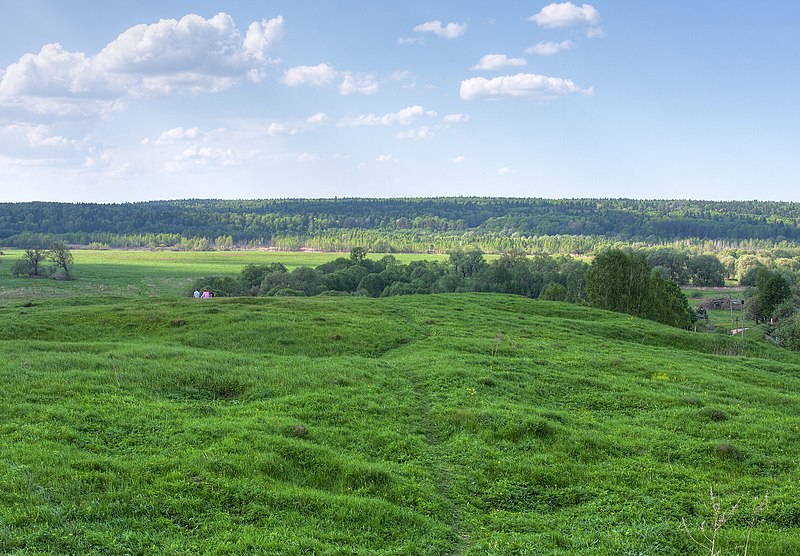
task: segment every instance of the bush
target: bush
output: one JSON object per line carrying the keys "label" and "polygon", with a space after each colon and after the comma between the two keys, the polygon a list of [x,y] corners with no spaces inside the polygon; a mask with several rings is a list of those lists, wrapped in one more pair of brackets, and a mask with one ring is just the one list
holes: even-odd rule
{"label": "bush", "polygon": [[202,292],[205,288],[214,293],[214,296],[225,297],[229,297],[240,296],[244,294],[244,288],[241,282],[231,277],[226,277],[212,276],[199,279],[193,284],[192,291],[198,290]]}
{"label": "bush", "polygon": [[11,272],[13,277],[32,276],[33,272],[30,262],[26,259],[20,259],[15,262]]}
{"label": "bush", "polygon": [[544,287],[539,295],[538,299],[542,300],[557,301],[564,301],[566,298],[566,288],[560,284],[555,282],[551,282]]}

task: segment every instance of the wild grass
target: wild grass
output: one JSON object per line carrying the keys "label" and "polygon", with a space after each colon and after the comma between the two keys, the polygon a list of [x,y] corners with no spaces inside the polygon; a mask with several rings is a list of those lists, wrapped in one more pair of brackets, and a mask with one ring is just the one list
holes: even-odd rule
{"label": "wild grass", "polygon": [[[730,500],[769,492],[770,503],[752,530],[747,554],[799,554],[800,504],[796,496],[800,394],[797,356],[766,346],[751,357],[715,355],[708,342],[728,345],[730,338],[689,333],[614,314],[509,296],[462,294],[379,299],[345,298],[39,300],[31,304],[12,300],[0,301],[0,399],[0,552],[14,554],[251,554],[700,554],[680,523],[701,523],[709,484]],[[732,546],[748,535],[753,509],[741,508],[720,533],[721,546]]]}
{"label": "wild grass", "polygon": [[[404,555],[631,554],[680,555],[709,553],[693,543],[682,522],[696,539],[709,516],[706,504],[710,485],[723,501],[753,500],[769,493],[769,504],[758,514],[756,504],[743,503],[720,529],[716,546],[725,555],[747,544],[747,555],[800,555],[800,502],[796,495],[800,424],[800,356],[753,340],[687,332],[620,315],[572,305],[487,294],[412,296],[377,299],[352,297],[215,299],[200,301],[163,293],[180,290],[173,281],[206,269],[202,253],[182,264],[170,260],[114,269],[84,266],[83,278],[64,284],[62,294],[0,298],[0,554],[391,554]],[[119,294],[129,280],[150,280],[164,278],[162,296]],[[89,295],[106,283],[113,296]],[[0,268],[0,293],[10,287]]]}

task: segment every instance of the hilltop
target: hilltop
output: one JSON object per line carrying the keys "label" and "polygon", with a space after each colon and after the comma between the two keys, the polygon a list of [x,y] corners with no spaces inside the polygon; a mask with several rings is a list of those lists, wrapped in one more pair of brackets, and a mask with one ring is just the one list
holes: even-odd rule
{"label": "hilltop", "polygon": [[4,553],[366,554],[699,554],[681,526],[683,518],[694,534],[709,516],[707,505],[711,486],[727,506],[741,501],[736,516],[719,534],[727,554],[745,539],[756,503],[768,493],[769,503],[753,529],[748,555],[800,554],[800,504],[796,496],[800,386],[798,355],[759,343],[710,334],[695,334],[614,313],[499,294],[449,294],[372,299],[355,297],[188,299],[60,299],[0,302],[0,375],[2,379],[0,481],[3,513],[0,548]]}

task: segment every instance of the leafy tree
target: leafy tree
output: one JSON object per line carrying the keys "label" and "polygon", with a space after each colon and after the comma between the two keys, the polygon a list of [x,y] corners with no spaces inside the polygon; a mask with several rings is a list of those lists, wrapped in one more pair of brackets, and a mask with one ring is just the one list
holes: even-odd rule
{"label": "leafy tree", "polygon": [[256,291],[266,276],[274,272],[287,272],[286,267],[280,263],[276,262],[267,264],[249,264],[244,267],[240,274],[240,280],[244,288],[250,289]]}
{"label": "leafy tree", "polygon": [[371,273],[365,267],[358,265],[354,265],[347,268],[338,270],[324,276],[323,281],[327,289],[345,292],[356,292],[362,279]]}
{"label": "leafy tree", "polygon": [[647,261],[650,267],[662,269],[666,278],[680,284],[688,283],[688,276],[689,256],[685,253],[674,249],[664,248],[656,249],[647,253]]}
{"label": "leafy tree", "polygon": [[590,265],[583,262],[571,259],[567,259],[561,266],[561,273],[564,275],[566,284],[566,301],[573,303],[582,302],[586,300],[586,276]]}
{"label": "leafy tree", "polygon": [[379,297],[387,285],[381,274],[376,274],[368,274],[363,277],[359,283],[357,289],[366,291],[368,295],[375,297]]}
{"label": "leafy tree", "polygon": [[540,300],[563,301],[566,299],[566,288],[558,282],[551,282],[544,287],[538,297]]}
{"label": "leafy tree", "polygon": [[487,264],[483,256],[483,252],[478,249],[473,249],[465,252],[460,250],[457,250],[450,253],[449,258],[455,274],[462,278],[469,278],[476,277],[487,268]]}
{"label": "leafy tree", "polygon": [[793,350],[800,350],[800,313],[795,313],[792,315],[779,321],[777,328],[776,326],[775,334],[783,346]]}
{"label": "leafy tree", "polygon": [[609,250],[597,256],[592,263],[587,274],[587,293],[590,304],[596,307],[629,314],[682,328],[688,328],[693,321],[694,315],[685,296],[674,282],[663,278],[658,272],[651,271],[643,254],[627,253],[617,250]]}
{"label": "leafy tree", "polygon": [[736,276],[740,284],[746,286],[756,285],[754,279],[760,269],[766,269],[765,265],[754,255],[747,254],[738,258],[736,262]]}
{"label": "leafy tree", "polygon": [[71,252],[63,241],[56,241],[51,244],[48,255],[48,259],[54,263],[57,271],[62,275],[63,279],[70,280],[74,277],[72,276],[73,256]]}
{"label": "leafy tree", "polygon": [[297,295],[297,291],[304,295],[309,296],[318,295],[327,289],[324,283],[324,275],[321,271],[308,267],[302,266],[297,268],[290,272],[273,272],[265,277],[260,287],[260,294],[269,296],[274,295],[287,295],[287,291],[294,292],[290,295]]}
{"label": "leafy tree", "polygon": [[618,312],[641,316],[647,299],[647,294],[650,278],[650,269],[644,256],[640,254],[628,254],[616,249],[612,249],[599,254],[593,261],[587,274],[587,294],[589,302],[592,306]]}
{"label": "leafy tree", "polygon": [[699,255],[694,257],[688,258],[686,269],[687,276],[692,285],[699,286],[724,286],[725,272],[725,267],[715,255]]}
{"label": "leafy tree", "polygon": [[695,312],[689,305],[687,299],[676,283],[663,278],[656,272],[651,274],[648,301],[645,310],[641,316],[654,321],[684,329],[688,329],[698,317]]}
{"label": "leafy tree", "polygon": [[360,247],[356,247],[351,249],[350,256],[350,260],[352,263],[357,265],[362,263],[366,258],[367,252],[364,248]]}
{"label": "leafy tree", "polygon": [[781,274],[775,271],[767,271],[757,286],[757,296],[761,304],[762,310],[766,317],[772,316],[776,306],[792,297],[792,291],[791,286],[787,279]]}
{"label": "leafy tree", "polygon": [[39,276],[43,275],[40,268],[40,264],[47,259],[48,255],[46,251],[35,249],[27,249],[23,258],[28,263],[28,274],[31,276]]}

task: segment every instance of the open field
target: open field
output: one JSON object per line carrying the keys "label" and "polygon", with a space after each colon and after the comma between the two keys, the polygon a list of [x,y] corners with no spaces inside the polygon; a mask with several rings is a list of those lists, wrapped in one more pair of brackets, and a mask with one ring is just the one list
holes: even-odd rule
{"label": "open field", "polygon": [[[61,282],[50,280],[13,279],[10,274],[14,261],[22,257],[25,252],[18,250],[4,250],[4,255],[0,259],[0,298],[27,299],[80,296],[145,297],[178,297],[186,295],[193,282],[198,278],[212,275],[237,276],[245,265],[278,262],[290,269],[300,265],[315,266],[342,257],[349,257],[346,253],[292,252],[258,251],[217,251],[195,252],[139,250],[72,250],[75,262],[74,272],[77,280],[70,282]],[[408,262],[415,260],[446,260],[448,255],[393,254],[400,262]],[[370,258],[380,259],[384,254],[370,254]]]}
{"label": "open field", "polygon": [[[284,253],[136,253],[75,251],[77,281],[21,280],[24,295],[0,297],[0,430],[0,554],[272,554],[521,555],[709,554],[691,543],[681,521],[698,537],[700,524],[711,520],[708,493],[712,486],[726,507],[741,504],[719,535],[723,555],[737,554],[751,532],[748,555],[800,555],[800,500],[797,496],[800,444],[800,355],[755,340],[687,332],[622,315],[570,305],[495,294],[451,294],[374,299],[359,297],[187,299],[179,282],[204,274],[235,274],[248,262],[273,262],[275,255],[309,257]],[[61,287],[32,298],[29,283]],[[137,291],[127,288],[156,278],[157,288]],[[0,296],[12,280],[0,269]],[[765,494],[770,500],[761,515],[754,510]],[[319,254],[322,263],[337,255]]]}

